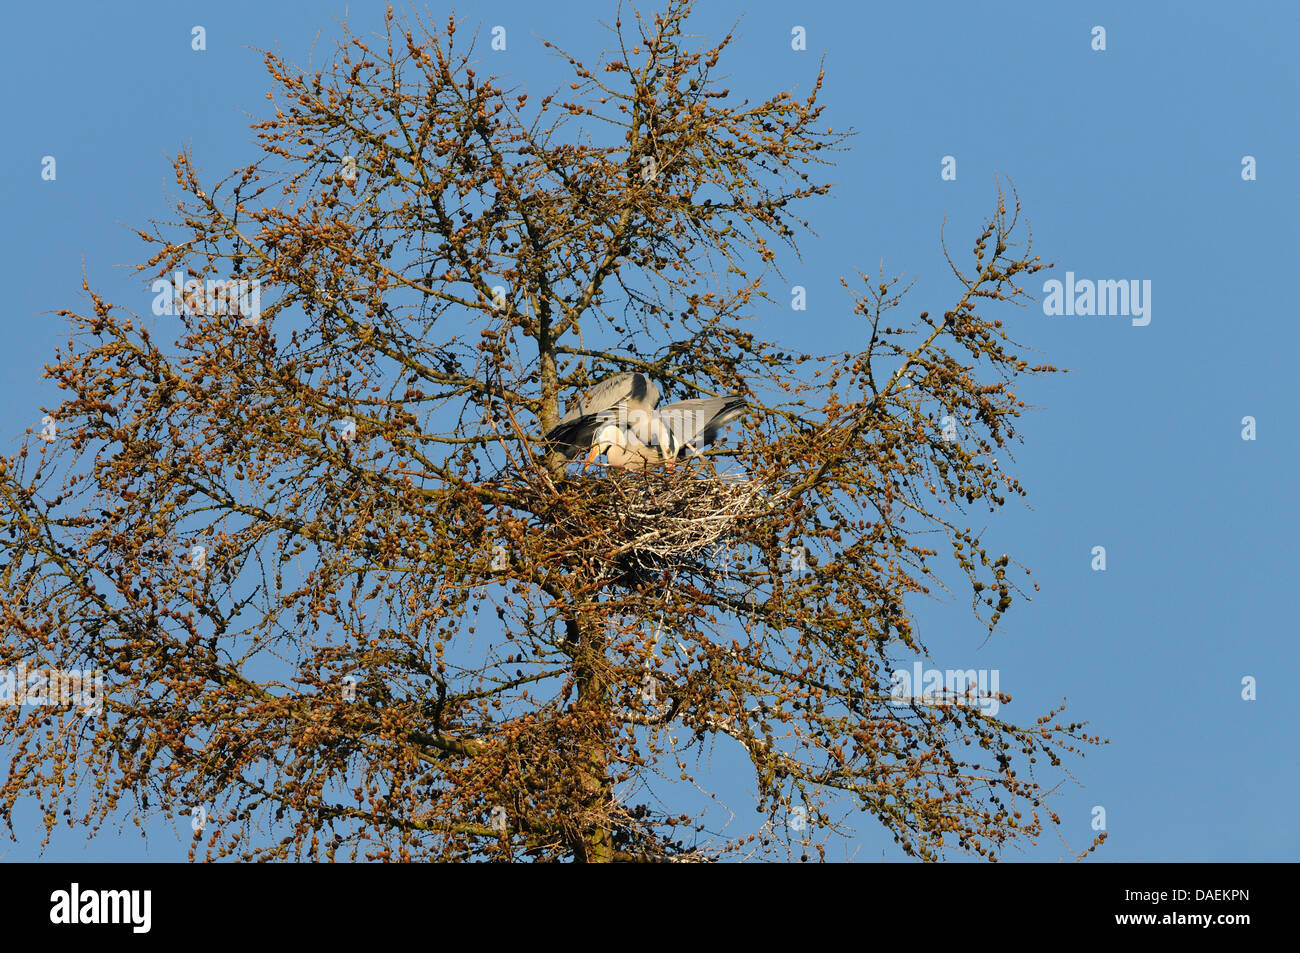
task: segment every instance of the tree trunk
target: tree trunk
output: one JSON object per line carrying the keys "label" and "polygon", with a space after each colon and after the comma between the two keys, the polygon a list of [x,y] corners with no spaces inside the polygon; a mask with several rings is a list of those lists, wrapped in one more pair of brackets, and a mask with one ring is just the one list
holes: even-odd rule
{"label": "tree trunk", "polygon": [[577,695],[576,710],[579,714],[578,756],[576,760],[581,796],[581,807],[573,835],[575,860],[582,862],[611,862],[614,853],[610,827],[612,788],[608,773],[612,711],[606,654],[606,637],[595,624],[581,627],[570,620],[569,632],[578,631],[578,648],[575,666]]}

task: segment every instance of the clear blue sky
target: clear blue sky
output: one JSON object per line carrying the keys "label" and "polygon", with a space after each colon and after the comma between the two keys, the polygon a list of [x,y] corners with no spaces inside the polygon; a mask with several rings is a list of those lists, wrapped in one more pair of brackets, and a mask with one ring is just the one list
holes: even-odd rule
{"label": "clear blue sky", "polygon": [[[1297,755],[1297,625],[1293,609],[1298,513],[1294,483],[1297,302],[1288,296],[1300,247],[1299,5],[1291,3],[785,2],[706,2],[696,22],[711,37],[744,14],[729,63],[736,92],[756,97],[811,81],[824,52],[830,124],[860,131],[832,176],[836,198],[807,208],[818,233],[786,267],[787,282],[808,288],[809,310],[795,326],[763,328],[825,351],[862,346],[839,276],[879,268],[916,276],[912,310],[943,311],[957,296],[937,241],[945,214],[954,248],[967,250],[994,198],[995,172],[1015,181],[1052,277],[1150,280],[1151,324],[1135,328],[1126,317],[1047,317],[1037,306],[1009,313],[1014,336],[1072,374],[1029,381],[1022,394],[1038,408],[1025,419],[1016,467],[1029,498],[988,519],[990,545],[1031,566],[1043,591],[1013,610],[990,642],[960,601],[917,604],[923,635],[941,665],[1000,670],[1001,689],[1015,698],[1000,714],[1026,724],[1060,699],[1111,743],[1076,762],[1056,804],[1070,845],[1087,846],[1093,805],[1105,807],[1110,840],[1097,856],[1111,860],[1298,860]],[[0,381],[0,441],[8,454],[55,396],[40,374],[67,326],[46,312],[79,304],[81,268],[108,298],[143,310],[151,299],[130,270],[143,245],[126,229],[166,215],[175,184],[168,157],[191,143],[200,167],[211,178],[255,157],[246,113],[261,115],[269,82],[255,48],[278,48],[303,65],[317,30],[326,49],[342,3],[19,3],[6,11],[1,91],[7,123],[0,180],[6,294]],[[538,36],[593,58],[608,38],[595,20],[613,21],[614,3],[531,3],[458,4],[467,27],[507,27],[508,50],[483,54],[485,70],[528,81],[555,74]],[[87,846],[80,831],[60,830],[45,856],[51,859],[180,859],[186,847],[160,823],[146,848],[125,817],[126,836],[109,829]],[[741,759],[719,747],[711,777],[744,825],[754,817]],[[899,859],[875,821],[861,817],[849,852],[864,860]],[[0,842],[0,858],[36,859],[40,837],[33,813],[18,845]],[[1053,860],[1068,853],[1050,830],[1038,846],[1005,858]],[[350,12],[355,30],[378,28],[383,3],[359,3]],[[806,27],[808,51],[790,50],[792,26]],[[206,27],[207,51],[191,51],[192,26]],[[1242,156],[1256,157],[1258,180],[1242,181]],[[1258,700],[1242,701],[1242,677],[1257,678]],[[57,158],[57,180],[41,180],[41,158]],[[1091,549],[1106,547],[1108,570],[1093,572]],[[941,180],[941,159],[956,157],[957,180]],[[1106,27],[1106,51],[1091,50],[1093,26]],[[1257,419],[1258,440],[1240,438],[1245,415]],[[429,7],[440,24],[451,7]]]}

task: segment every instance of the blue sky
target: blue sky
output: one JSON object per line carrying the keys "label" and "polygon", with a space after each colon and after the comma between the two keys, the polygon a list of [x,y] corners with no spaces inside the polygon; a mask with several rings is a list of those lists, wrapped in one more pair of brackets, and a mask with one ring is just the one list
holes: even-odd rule
{"label": "blue sky", "polygon": [[[859,132],[830,175],[836,196],[806,208],[815,230],[772,286],[805,285],[809,306],[796,325],[779,311],[761,315],[763,333],[829,351],[862,344],[840,276],[884,269],[917,278],[908,306],[942,312],[959,294],[938,245],[945,215],[953,247],[965,252],[995,199],[995,173],[1015,182],[1051,277],[1151,281],[1151,323],[1135,327],[1127,317],[1046,316],[1038,305],[1005,313],[1014,337],[1072,373],[1028,381],[1021,393],[1032,405],[1014,467],[1029,496],[987,519],[990,545],[1032,568],[1042,592],[1011,611],[991,641],[959,600],[916,603],[922,635],[938,660],[953,667],[995,669],[1014,700],[1001,714],[1026,724],[1060,700],[1112,743],[1075,762],[1055,804],[1071,847],[1088,845],[1093,806],[1105,807],[1109,840],[1096,856],[1113,861],[1298,860],[1296,727],[1300,706],[1286,676],[1300,659],[1291,591],[1299,516],[1293,485],[1297,304],[1286,296],[1300,246],[1300,69],[1294,56],[1300,5],[1275,3],[1107,3],[1067,5],[1001,1],[932,3],[704,2],[696,23],[712,38],[743,16],[728,62],[734,91],[753,98],[809,84],[825,54],[827,121]],[[21,4],[7,12],[1,93],[7,118],[0,203],[7,229],[2,268],[9,295],[0,363],[0,443],[8,454],[56,396],[40,373],[67,327],[49,312],[79,304],[81,269],[107,298],[144,310],[149,297],[131,270],[143,247],[128,229],[166,216],[175,185],[168,157],[192,144],[199,168],[213,178],[254,157],[248,114],[261,116],[269,83],[256,48],[277,48],[304,66],[314,37],[327,49],[342,3]],[[609,38],[596,20],[613,21],[613,3],[460,3],[467,28],[507,27],[507,51],[483,54],[484,69],[541,87],[556,72],[540,37],[593,59]],[[145,846],[126,816],[124,836],[109,828],[87,846],[78,830],[57,832],[48,859],[176,859],[186,851],[163,822]],[[739,757],[720,749],[711,775],[738,816],[753,813]],[[871,818],[857,819],[857,838],[830,858],[899,859]],[[19,844],[0,843],[0,859],[40,857],[35,815],[22,811]],[[1069,853],[1053,833],[1005,859],[1054,860]],[[354,31],[379,27],[383,3],[353,4]],[[808,51],[791,50],[792,26],[806,28]],[[191,50],[192,26],[206,27],[207,50]],[[1093,546],[1106,547],[1106,571],[1091,569]],[[41,159],[55,156],[57,179],[42,181]],[[1242,440],[1242,417],[1256,418],[1257,440]],[[956,180],[940,178],[943,156],[956,158]],[[1255,157],[1257,180],[1242,180],[1242,157]],[[1244,677],[1257,679],[1257,700],[1241,699]],[[1092,50],[1092,29],[1106,28],[1106,51]],[[429,5],[438,24],[451,6]]]}

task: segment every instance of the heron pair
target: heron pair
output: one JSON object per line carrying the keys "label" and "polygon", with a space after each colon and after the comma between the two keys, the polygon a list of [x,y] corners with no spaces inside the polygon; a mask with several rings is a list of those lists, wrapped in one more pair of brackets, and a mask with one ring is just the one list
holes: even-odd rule
{"label": "heron pair", "polygon": [[569,460],[585,453],[584,471],[603,453],[611,466],[638,469],[702,453],[703,448],[715,440],[720,429],[743,414],[746,401],[739,395],[693,399],[657,406],[661,395],[654,383],[642,372],[627,372],[603,381],[570,401],[562,419],[545,435]]}

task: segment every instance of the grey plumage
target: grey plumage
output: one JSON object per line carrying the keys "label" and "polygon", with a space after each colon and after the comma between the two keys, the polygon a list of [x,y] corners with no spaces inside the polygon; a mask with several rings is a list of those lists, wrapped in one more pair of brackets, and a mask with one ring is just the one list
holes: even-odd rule
{"label": "grey plumage", "polygon": [[677,448],[675,456],[685,452],[699,453],[703,447],[715,441],[721,428],[744,414],[745,399],[738,394],[725,396],[684,400],[665,405],[655,412],[671,433]]}
{"label": "grey plumage", "polygon": [[697,454],[716,439],[720,429],[743,414],[746,401],[739,395],[693,399],[675,402],[656,409],[661,394],[653,382],[641,372],[625,372],[601,382],[567,402],[565,415],[546,435],[546,439],[571,458],[587,452],[589,464],[600,452],[606,453],[611,464],[618,466],[643,466],[655,460],[675,459],[685,452]]}
{"label": "grey plumage", "polygon": [[660,393],[656,386],[645,374],[638,372],[625,372],[602,381],[568,401],[565,414],[546,435],[547,440],[555,444],[570,458],[589,450],[596,435],[605,424],[617,419],[617,410],[622,403],[627,417],[639,411],[649,413],[660,399]]}
{"label": "grey plumage", "polygon": [[645,374],[638,372],[626,372],[603,380],[566,403],[566,412],[559,423],[563,424],[583,416],[614,408],[621,402],[625,401],[629,410],[642,409],[648,411],[658,403],[661,395],[654,383]]}

